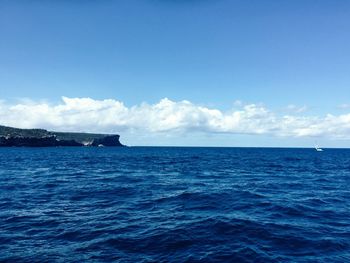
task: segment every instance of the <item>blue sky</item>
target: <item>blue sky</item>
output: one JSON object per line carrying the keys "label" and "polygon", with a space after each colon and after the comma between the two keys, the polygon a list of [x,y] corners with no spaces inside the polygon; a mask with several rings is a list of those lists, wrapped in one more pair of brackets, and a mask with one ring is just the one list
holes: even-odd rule
{"label": "blue sky", "polygon": [[[231,110],[237,100],[247,104],[262,105],[277,114],[288,107],[306,107],[302,116],[324,118],[327,114],[340,115],[349,113],[350,95],[350,1],[278,1],[182,0],[50,1],[1,0],[0,5],[0,98],[9,107],[26,98],[38,103],[44,100],[48,103],[60,105],[62,96],[73,98],[91,98],[95,100],[112,99],[123,102],[129,108],[142,103],[158,104],[164,97],[176,102],[186,100],[196,105],[212,108],[225,112]],[[232,145],[231,141],[241,135],[208,134],[195,136],[205,138],[195,143],[189,139],[184,141],[184,136],[164,140],[164,144],[206,144],[210,136],[211,144]],[[243,140],[243,144],[295,145],[299,146],[310,144],[311,139],[286,137],[282,139],[263,135]],[[330,145],[343,145],[344,142],[326,142]],[[155,143],[149,138],[149,144]]]}

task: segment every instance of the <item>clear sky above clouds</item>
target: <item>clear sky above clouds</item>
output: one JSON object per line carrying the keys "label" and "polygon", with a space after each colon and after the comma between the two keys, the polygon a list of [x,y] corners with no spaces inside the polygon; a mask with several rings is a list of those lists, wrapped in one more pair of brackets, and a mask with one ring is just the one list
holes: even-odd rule
{"label": "clear sky above clouds", "polygon": [[[350,146],[346,136],[350,131],[350,2],[337,0],[331,1],[299,1],[169,0],[117,0],[87,1],[1,0],[0,8],[0,98],[3,102],[0,107],[0,123],[22,126],[40,125],[60,129],[81,129],[119,132],[132,144],[217,145],[237,145],[308,146],[318,140],[330,146]],[[56,107],[70,107],[61,97],[90,98],[97,103],[104,99],[111,99],[122,103],[128,109],[144,109],[143,101],[150,107],[157,107],[165,97],[181,106],[184,99],[195,106],[220,111],[224,117],[213,124],[212,116],[200,120],[198,125],[183,125],[195,121],[187,116],[199,115],[194,111],[186,112],[185,117],[174,117],[182,108],[156,115],[152,125],[169,125],[160,131],[150,131],[150,126],[116,122],[113,118],[107,125],[96,126],[92,123],[81,126],[63,121],[58,127],[48,122],[31,121],[25,123],[4,115],[11,116],[13,107],[47,105],[50,109]],[[256,121],[242,125],[239,121],[235,125],[246,127],[243,131],[224,119],[238,111],[247,113],[247,106],[254,105],[272,113],[280,124],[285,116],[298,117],[298,125],[278,127],[272,131]],[[327,125],[334,125],[344,133],[335,138],[333,131],[323,132],[316,129],[326,129]],[[311,125],[316,125],[313,130],[301,135],[291,130],[305,129]],[[330,124],[327,113],[337,118],[338,122]],[[148,132],[150,136],[138,141],[139,135]],[[254,135],[252,128],[264,131],[259,135]],[[163,118],[170,118],[173,122],[156,122]],[[69,112],[59,116],[64,119],[69,118]]]}

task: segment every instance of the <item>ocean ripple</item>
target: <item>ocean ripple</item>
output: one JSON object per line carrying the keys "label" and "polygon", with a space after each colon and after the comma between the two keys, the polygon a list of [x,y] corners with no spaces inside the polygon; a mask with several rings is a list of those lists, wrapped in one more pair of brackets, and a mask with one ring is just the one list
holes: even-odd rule
{"label": "ocean ripple", "polygon": [[350,262],[350,150],[328,149],[321,153],[308,149],[211,148],[158,148],[145,147],[117,148],[62,148],[0,148],[0,262],[235,262]]}

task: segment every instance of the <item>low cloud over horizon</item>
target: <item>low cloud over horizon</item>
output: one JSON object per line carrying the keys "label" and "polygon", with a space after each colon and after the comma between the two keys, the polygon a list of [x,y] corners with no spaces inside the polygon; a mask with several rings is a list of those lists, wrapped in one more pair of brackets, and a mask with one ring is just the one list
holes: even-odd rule
{"label": "low cloud over horizon", "polygon": [[222,111],[218,109],[199,105],[186,101],[175,101],[165,98],[154,104],[143,103],[129,107],[125,106],[122,102],[114,99],[98,100],[87,98],[74,98],[62,97],[62,103],[52,104],[46,102],[26,101],[15,103],[0,102],[0,124],[10,126],[24,128],[42,128],[60,131],[77,131],[119,133],[150,133],[163,135],[196,133],[213,134],[223,133],[228,134],[257,135],[264,135],[282,137],[324,137],[330,139],[350,139],[350,113],[337,115],[329,114],[322,116],[312,116],[302,115],[305,110],[295,110],[295,106],[288,106],[295,111],[285,112],[273,112],[266,107],[255,104],[241,104],[227,111]]}

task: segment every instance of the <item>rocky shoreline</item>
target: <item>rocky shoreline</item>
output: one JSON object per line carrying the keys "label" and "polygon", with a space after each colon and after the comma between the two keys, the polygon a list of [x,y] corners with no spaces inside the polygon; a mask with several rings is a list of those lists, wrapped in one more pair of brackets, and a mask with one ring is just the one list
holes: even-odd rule
{"label": "rocky shoreline", "polygon": [[3,126],[0,126],[0,147],[47,147],[70,146],[89,146],[96,147],[100,146],[113,147],[120,147],[125,146],[119,142],[120,135],[103,134],[81,133],[73,133],[55,132],[49,131],[42,129],[21,129]]}

